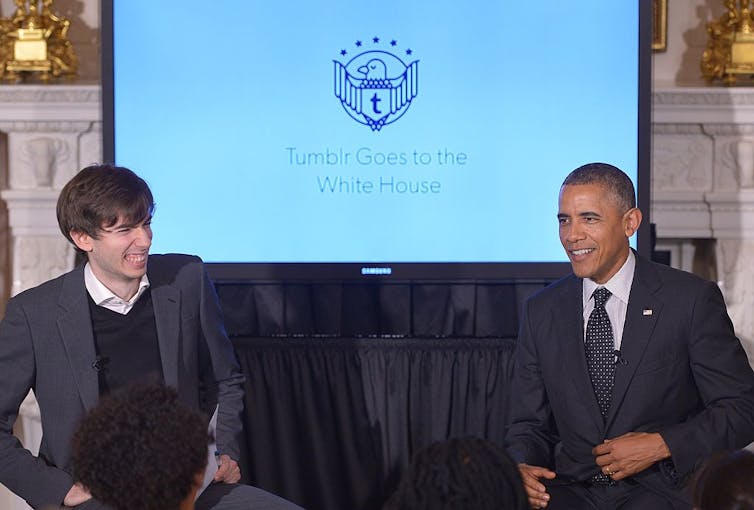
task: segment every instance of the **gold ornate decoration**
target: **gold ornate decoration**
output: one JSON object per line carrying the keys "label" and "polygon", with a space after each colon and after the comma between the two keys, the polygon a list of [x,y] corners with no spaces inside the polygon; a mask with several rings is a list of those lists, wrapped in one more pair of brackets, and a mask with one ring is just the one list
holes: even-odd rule
{"label": "gold ornate decoration", "polygon": [[52,77],[57,78],[61,77],[72,78],[77,74],[78,61],[68,37],[70,22],[67,18],[59,16],[53,12],[53,0],[14,0],[16,7],[14,14],[7,18],[0,18],[0,77],[5,81],[16,82],[37,72],[41,81],[46,82]]}
{"label": "gold ornate decoration", "polygon": [[666,51],[667,47],[667,0],[653,0],[652,9],[652,50],[656,52]]}

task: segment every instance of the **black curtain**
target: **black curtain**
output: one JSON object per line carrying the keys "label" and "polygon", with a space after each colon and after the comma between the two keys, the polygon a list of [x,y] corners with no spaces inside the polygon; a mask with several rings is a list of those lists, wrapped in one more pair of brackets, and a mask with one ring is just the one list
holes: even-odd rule
{"label": "black curtain", "polygon": [[382,507],[415,450],[447,437],[476,436],[502,443],[507,418],[508,388],[521,301],[543,284],[412,284],[362,285],[348,284],[296,284],[218,285],[218,292],[241,366],[246,376],[246,427],[248,479],[253,484],[289,499],[310,510],[372,510]]}

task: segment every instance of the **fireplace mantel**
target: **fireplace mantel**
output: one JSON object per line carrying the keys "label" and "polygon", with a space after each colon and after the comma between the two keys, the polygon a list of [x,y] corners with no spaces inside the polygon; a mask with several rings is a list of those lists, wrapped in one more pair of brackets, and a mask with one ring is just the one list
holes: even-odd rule
{"label": "fireplace mantel", "polygon": [[697,88],[658,88],[653,92],[651,218],[656,225],[658,244],[671,243],[686,245],[694,239],[714,239],[718,278],[737,332],[752,362],[754,355],[754,293],[750,290],[754,277],[754,88],[701,87]]}

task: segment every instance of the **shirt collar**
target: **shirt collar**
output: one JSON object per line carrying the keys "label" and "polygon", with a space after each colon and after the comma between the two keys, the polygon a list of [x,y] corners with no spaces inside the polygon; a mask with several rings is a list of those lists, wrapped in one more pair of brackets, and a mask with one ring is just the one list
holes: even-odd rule
{"label": "shirt collar", "polygon": [[630,292],[635,270],[636,260],[633,250],[629,249],[629,253],[626,261],[616,274],[611,277],[605,284],[601,285],[588,278],[584,278],[583,283],[583,301],[585,308],[595,289],[599,287],[606,287],[611,293],[614,296],[624,303],[628,303]]}
{"label": "shirt collar", "polygon": [[103,306],[108,307],[109,304],[121,305],[126,305],[129,309],[141,296],[150,285],[147,275],[145,273],[141,278],[138,291],[130,300],[126,301],[116,295],[101,282],[97,278],[94,274],[88,261],[84,268],[85,285],[88,293],[97,306]]}

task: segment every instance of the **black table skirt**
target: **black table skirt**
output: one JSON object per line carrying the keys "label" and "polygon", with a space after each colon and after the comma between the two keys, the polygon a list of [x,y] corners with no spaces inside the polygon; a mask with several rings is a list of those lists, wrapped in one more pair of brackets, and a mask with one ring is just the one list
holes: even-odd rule
{"label": "black table skirt", "polygon": [[471,339],[299,338],[259,338],[240,336],[232,338],[246,378],[246,457],[244,463],[251,483],[287,498],[310,510],[377,510],[392,490],[413,452],[435,441],[450,437],[475,436],[503,443],[514,342],[512,338]]}

